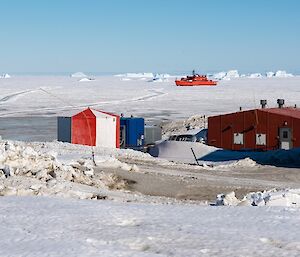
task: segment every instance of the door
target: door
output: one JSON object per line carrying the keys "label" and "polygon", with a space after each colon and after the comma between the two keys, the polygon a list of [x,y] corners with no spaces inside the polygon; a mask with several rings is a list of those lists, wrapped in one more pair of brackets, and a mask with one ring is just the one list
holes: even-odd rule
{"label": "door", "polygon": [[96,120],[96,146],[115,148],[117,144],[116,140],[120,140],[121,139],[117,138],[116,129],[116,117],[107,116],[105,117],[97,117]]}
{"label": "door", "polygon": [[292,148],[293,147],[292,142],[292,132],[291,128],[287,128],[286,127],[282,128],[279,128],[279,145],[280,149],[283,149],[288,150]]}
{"label": "door", "polygon": [[126,142],[127,144],[126,139],[126,125],[121,125],[120,128],[120,148],[126,148]]}

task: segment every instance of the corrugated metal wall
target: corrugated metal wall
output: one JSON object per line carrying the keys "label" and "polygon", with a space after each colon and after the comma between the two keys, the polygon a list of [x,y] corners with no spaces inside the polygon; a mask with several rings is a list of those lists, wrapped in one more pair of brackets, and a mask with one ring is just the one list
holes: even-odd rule
{"label": "corrugated metal wall", "polygon": [[96,119],[94,115],[90,109],[86,109],[72,117],[72,143],[77,144],[87,145],[94,146],[96,145]]}
{"label": "corrugated metal wall", "polygon": [[126,118],[121,118],[120,123],[121,121],[121,126],[125,126],[126,136],[125,143],[126,141],[126,147],[136,147],[143,146],[144,144],[144,119],[142,118],[133,117],[130,117]]}
{"label": "corrugated metal wall", "polygon": [[69,142],[75,144],[79,144],[93,146],[110,147],[119,148],[120,142],[120,117],[117,115],[105,113],[100,111],[92,110],[89,108],[71,117],[58,117],[58,140],[64,142]]}
{"label": "corrugated metal wall", "polygon": [[[245,149],[256,150],[260,149],[265,150],[279,149],[279,129],[283,127],[290,128],[292,132],[293,147],[300,147],[300,119],[278,114],[268,112],[257,109],[258,110],[252,110],[217,116],[209,117],[208,122],[208,144],[217,147],[232,150],[240,150]],[[257,137],[260,135],[266,138],[266,144],[257,144]],[[236,143],[241,137],[241,133],[243,142],[242,144],[235,144],[235,138],[237,138]]]}

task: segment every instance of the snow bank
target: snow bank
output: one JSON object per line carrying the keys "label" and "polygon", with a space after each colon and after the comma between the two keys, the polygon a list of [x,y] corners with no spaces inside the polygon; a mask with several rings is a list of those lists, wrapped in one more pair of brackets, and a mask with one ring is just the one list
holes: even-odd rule
{"label": "snow bank", "polygon": [[[95,174],[94,169],[94,164],[90,158],[79,158],[75,161],[71,161],[69,164],[63,163],[57,159],[57,152],[53,151],[47,151],[44,153],[38,152],[31,147],[17,143],[7,142],[0,142],[0,195],[16,195],[20,196],[29,195],[41,195],[45,196],[52,195],[57,195],[63,197],[69,197],[81,199],[98,199],[100,196],[100,189],[116,189],[121,190],[127,188],[129,182],[111,174]],[[111,158],[98,156],[96,163],[104,163],[108,167],[112,167],[121,168],[128,171],[138,171],[137,165],[130,165],[123,163],[112,157]]]}
{"label": "snow bank", "polygon": [[76,78],[84,78],[88,76],[82,72],[77,72],[72,74],[71,73],[71,77]]}
{"label": "snow bank", "polygon": [[89,82],[94,80],[96,79],[88,78],[83,78],[78,81],[80,82]]}
{"label": "snow bank", "polygon": [[240,206],[284,206],[288,207],[291,206],[300,207],[300,189],[288,189],[278,190],[274,189],[269,191],[260,192],[256,192],[250,193],[244,196],[242,200],[237,199],[234,192],[231,192],[227,194],[221,194],[217,195],[216,202],[215,204],[218,206],[224,205],[229,206],[227,205]]}
{"label": "snow bank", "polygon": [[247,158],[232,162],[233,163],[217,165],[213,168],[211,169],[220,169],[224,170],[238,167],[243,168],[249,167],[248,168],[259,166],[258,165],[255,161],[250,158],[247,157]]}
{"label": "snow bank", "polygon": [[8,74],[6,72],[4,75],[3,73],[0,77],[1,78],[5,79],[10,78],[12,77]]}

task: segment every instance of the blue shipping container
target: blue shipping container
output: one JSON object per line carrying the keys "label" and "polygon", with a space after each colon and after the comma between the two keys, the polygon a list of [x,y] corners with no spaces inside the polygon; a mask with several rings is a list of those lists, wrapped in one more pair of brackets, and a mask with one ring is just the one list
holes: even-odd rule
{"label": "blue shipping container", "polygon": [[144,120],[143,118],[129,117],[127,118],[123,117],[120,119],[121,131],[121,136],[123,133],[123,138],[120,139],[123,140],[123,147],[130,148],[134,148],[144,146]]}
{"label": "blue shipping container", "polygon": [[71,117],[58,117],[57,120],[57,137],[58,141],[71,143]]}

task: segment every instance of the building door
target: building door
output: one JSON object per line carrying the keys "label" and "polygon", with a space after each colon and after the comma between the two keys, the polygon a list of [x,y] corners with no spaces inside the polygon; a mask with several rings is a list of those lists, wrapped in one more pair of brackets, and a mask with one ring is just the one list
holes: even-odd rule
{"label": "building door", "polygon": [[279,131],[279,138],[280,142],[279,143],[280,149],[283,149],[288,150],[292,148],[293,147],[292,142],[292,132],[291,128],[286,128],[286,127],[284,128],[280,128]]}
{"label": "building door", "polygon": [[126,146],[126,142],[127,144],[126,139],[126,127],[125,125],[121,125],[120,128],[120,148],[125,148]]}

